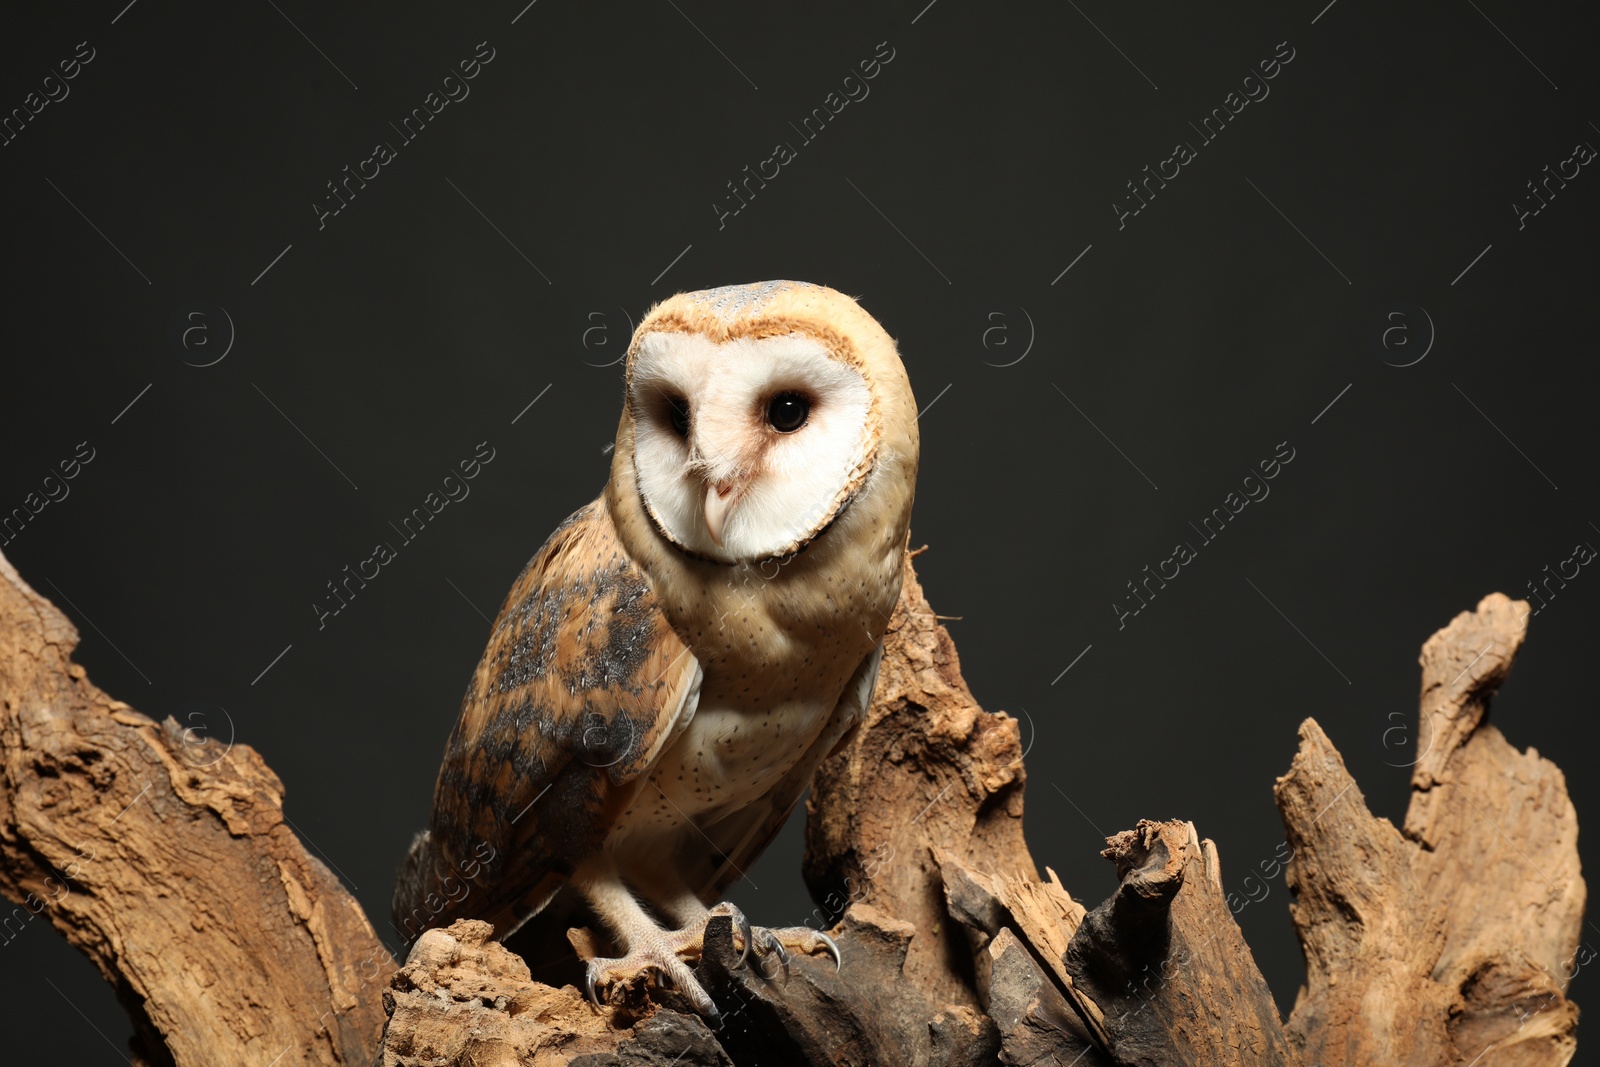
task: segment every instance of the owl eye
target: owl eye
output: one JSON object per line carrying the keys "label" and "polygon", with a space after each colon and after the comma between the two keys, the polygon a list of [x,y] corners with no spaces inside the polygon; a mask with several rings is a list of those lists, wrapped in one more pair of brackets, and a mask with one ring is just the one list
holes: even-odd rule
{"label": "owl eye", "polygon": [[682,438],[687,438],[689,430],[689,405],[686,399],[670,395],[667,399],[667,412],[670,423],[674,431]]}
{"label": "owl eye", "polygon": [[790,391],[777,394],[769,402],[767,413],[768,422],[774,429],[782,433],[791,433],[802,427],[807,420],[810,410],[810,400],[802,394]]}

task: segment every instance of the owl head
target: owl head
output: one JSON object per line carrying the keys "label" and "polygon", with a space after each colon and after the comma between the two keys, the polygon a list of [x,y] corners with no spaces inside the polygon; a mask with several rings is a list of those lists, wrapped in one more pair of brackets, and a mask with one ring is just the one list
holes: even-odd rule
{"label": "owl head", "polygon": [[657,533],[684,554],[719,563],[745,563],[786,556],[806,548],[877,490],[899,494],[908,509],[917,460],[916,406],[893,340],[853,299],[829,288],[792,281],[771,281],[679,294],[651,308],[634,335],[627,357],[625,404],[612,467],[612,485],[630,487]]}

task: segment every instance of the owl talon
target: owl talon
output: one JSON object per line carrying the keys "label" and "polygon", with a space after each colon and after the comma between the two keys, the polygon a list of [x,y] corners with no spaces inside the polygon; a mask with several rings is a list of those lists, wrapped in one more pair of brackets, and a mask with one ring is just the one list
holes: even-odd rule
{"label": "owl talon", "polygon": [[819,931],[816,936],[824,943],[827,949],[836,961],[836,973],[842,973],[842,957],[838,946],[834,940],[826,934]]}
{"label": "owl talon", "polygon": [[753,949],[754,939],[752,928],[746,915],[734,905],[728,904],[731,915],[739,930],[743,944],[743,948],[738,960],[735,965],[735,969],[744,967]]}
{"label": "owl talon", "polygon": [[770,974],[758,969],[758,973],[765,979],[771,979],[781,970],[786,980],[789,972],[789,957],[781,941],[771,929],[762,928],[757,936],[763,948],[777,957],[778,967]]}
{"label": "owl talon", "polygon": [[777,954],[781,962],[787,965],[788,955],[780,939],[772,930],[763,928],[760,935],[761,940],[767,948]]}
{"label": "owl talon", "polygon": [[[836,942],[826,934],[809,927],[781,928],[773,929],[755,926],[753,938],[745,934],[746,951],[740,960],[740,966],[750,953],[751,945],[755,946],[756,960],[776,955],[778,967],[770,973],[758,967],[758,971],[764,979],[772,979],[780,970],[787,976],[789,969],[791,951],[806,955],[824,953],[834,960],[836,973],[842,973],[842,954]],[[742,933],[748,927],[741,926]]]}

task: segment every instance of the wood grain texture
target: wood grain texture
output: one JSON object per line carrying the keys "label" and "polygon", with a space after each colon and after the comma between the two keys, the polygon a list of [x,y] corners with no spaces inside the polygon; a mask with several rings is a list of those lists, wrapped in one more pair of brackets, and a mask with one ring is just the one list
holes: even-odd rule
{"label": "wood grain texture", "polygon": [[554,988],[532,980],[526,962],[492,939],[492,926],[479,920],[456,920],[448,928],[425,931],[382,995],[384,1008],[391,1016],[377,1062],[378,1067],[567,1067],[650,1067],[732,1067],[732,1063],[704,1022],[692,1014],[666,1009],[652,1011],[639,1020],[614,1010],[592,1008],[573,987]]}
{"label": "wood grain texture", "polygon": [[887,639],[882,680],[866,720],[822,768],[812,799],[806,872],[844,952],[840,974],[823,958],[793,958],[788,972],[737,966],[730,922],[713,922],[697,976],[716,994],[722,1018],[698,1018],[677,990],[652,989],[631,1008],[592,1008],[574,988],[539,984],[481,921],[426,932],[397,972],[355,902],[284,824],[281,783],[249,747],[219,743],[150,719],[96,689],[71,659],[77,631],[0,559],[0,890],[15,903],[3,936],[25,936],[36,918],[48,919],[97,964],[129,1008],[136,1030],[132,1061],[140,1066],[370,1064],[392,1067],[757,1067],[770,1064],[1142,1067],[1366,1067],[1562,1067],[1574,1057],[1577,1007],[1565,998],[1571,974],[1594,958],[1580,943],[1585,890],[1576,852],[1576,820],[1560,770],[1533,751],[1518,752],[1486,718],[1525,634],[1526,607],[1496,594],[1457,618],[1424,646],[1418,761],[1404,830],[1372,816],[1337,750],[1313,720],[1301,724],[1299,752],[1275,789],[1292,853],[1286,875],[1308,975],[1289,1021],[1282,1023],[1224,899],[1218,850],[1187,822],[1145,822],[1108,840],[1119,888],[1091,912],[1036,867],[1021,838],[1022,755],[1016,721],[979,710],[911,569]]}
{"label": "wood grain texture", "polygon": [[875,695],[865,720],[817,770],[807,805],[805,877],[814,897],[833,918],[848,903],[865,903],[914,925],[919,932],[908,952],[906,975],[935,1004],[976,1006],[970,952],[960,928],[946,914],[936,846],[975,869],[1037,881],[1039,874],[1022,834],[1024,772],[1019,722],[1006,714],[984,712],[962,679],[956,647],[925,597],[907,554],[901,597],[890,619]]}
{"label": "wood grain texture", "polygon": [[379,994],[394,964],[359,906],[283,821],[283,785],[251,747],[197,736],[170,718],[158,723],[97,689],[71,657],[79,635],[65,616],[29,587],[0,555],[0,893],[14,903],[6,922],[48,921],[100,969],[134,1019],[136,1063],[202,1067],[219,1063],[265,1066],[366,1064],[384,1021]]}
{"label": "wood grain texture", "polygon": [[1193,823],[1141,821],[1135,829],[1114,835],[1102,855],[1117,865],[1120,887],[1080,923],[1066,954],[1066,966],[1076,983],[1075,996],[1092,1000],[1102,1018],[1107,1049],[1116,1063],[1128,1067],[1176,1067],[1188,1065],[1299,1067],[1301,1062],[1284,1031],[1275,1003],[1223,896],[1219,856],[1213,842],[1200,840]]}
{"label": "wood grain texture", "polygon": [[1519,753],[1487,719],[1490,698],[1504,680],[1526,635],[1527,604],[1494,593],[1430,638],[1422,650],[1421,710],[1411,798],[1403,833],[1372,814],[1329,739],[1313,720],[1301,724],[1299,752],[1275,790],[1293,854],[1286,882],[1296,899],[1290,910],[1305,949],[1309,972],[1288,1025],[1307,1062],[1340,1067],[1382,1062],[1430,1065],[1561,1067],[1574,1056],[1577,1010],[1564,996],[1570,977],[1588,959],[1579,950],[1586,889],[1578,864],[1576,819],[1560,769],[1531,749]]}

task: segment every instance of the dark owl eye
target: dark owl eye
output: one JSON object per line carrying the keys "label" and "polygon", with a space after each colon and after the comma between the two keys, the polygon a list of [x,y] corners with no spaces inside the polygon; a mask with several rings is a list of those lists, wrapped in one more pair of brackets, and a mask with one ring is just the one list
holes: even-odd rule
{"label": "dark owl eye", "polygon": [[670,422],[675,432],[681,437],[687,437],[689,430],[689,408],[688,401],[682,397],[668,396],[667,401],[667,411]]}
{"label": "dark owl eye", "polygon": [[773,397],[769,403],[767,414],[768,423],[776,430],[783,433],[791,433],[802,427],[807,420],[810,409],[810,400],[798,392],[782,392]]}

